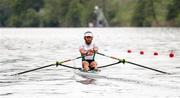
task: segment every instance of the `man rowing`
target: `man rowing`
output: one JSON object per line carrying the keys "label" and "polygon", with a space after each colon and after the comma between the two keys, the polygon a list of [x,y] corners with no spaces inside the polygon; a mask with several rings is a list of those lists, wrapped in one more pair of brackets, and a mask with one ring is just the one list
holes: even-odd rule
{"label": "man rowing", "polygon": [[81,54],[82,58],[82,66],[84,71],[94,70],[97,71],[97,62],[95,60],[95,55],[98,50],[98,47],[92,42],[93,40],[93,36],[92,32],[88,31],[84,33],[84,39],[85,43],[81,46],[80,46],[79,50]]}

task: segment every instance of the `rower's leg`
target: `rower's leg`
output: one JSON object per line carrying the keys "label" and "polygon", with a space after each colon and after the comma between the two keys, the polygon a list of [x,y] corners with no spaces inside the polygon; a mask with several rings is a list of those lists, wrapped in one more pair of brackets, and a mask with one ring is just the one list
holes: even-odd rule
{"label": "rower's leg", "polygon": [[91,62],[90,66],[96,70],[97,70],[97,65],[96,61],[92,61],[94,62]]}
{"label": "rower's leg", "polygon": [[89,69],[89,63],[86,61],[82,61],[83,70],[86,71],[90,70]]}

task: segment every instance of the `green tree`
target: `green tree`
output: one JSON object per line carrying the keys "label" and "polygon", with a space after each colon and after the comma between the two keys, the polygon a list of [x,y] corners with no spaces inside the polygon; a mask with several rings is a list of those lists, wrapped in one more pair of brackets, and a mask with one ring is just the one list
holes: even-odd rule
{"label": "green tree", "polygon": [[28,9],[27,12],[22,15],[23,20],[22,23],[23,28],[24,27],[29,27],[27,26],[34,27],[38,27],[40,22],[39,16],[37,12],[33,9]]}
{"label": "green tree", "polygon": [[180,0],[172,0],[174,1],[170,4],[169,5],[167,9],[168,9],[168,11],[166,19],[169,23],[171,25],[176,26],[180,26]]}
{"label": "green tree", "polygon": [[12,10],[11,14],[6,21],[6,26],[15,27],[38,27],[40,23],[39,21],[40,21],[38,14],[39,15],[38,13],[41,7],[43,7],[44,2],[42,1],[44,0],[6,0],[13,4],[11,6]]}
{"label": "green tree", "polygon": [[135,11],[134,14],[132,21],[132,25],[135,26],[152,26],[152,24],[155,20],[157,22],[156,14],[154,6],[154,2],[156,1],[153,0],[140,0],[137,2],[137,6]]}
{"label": "green tree", "polygon": [[41,18],[41,25],[47,27],[53,27],[64,26],[64,25],[66,21],[65,20],[67,12],[68,14],[68,10],[70,3],[73,1],[71,0],[46,0],[44,1],[45,3],[44,8],[41,9],[42,14],[41,12],[40,14]]}
{"label": "green tree", "polygon": [[13,12],[13,7],[12,9],[13,3],[13,2],[9,0],[0,0],[0,27],[5,27],[7,23],[7,21],[9,18],[9,16],[10,18]]}
{"label": "green tree", "polygon": [[91,22],[95,23],[96,19],[96,15],[94,12],[94,8],[96,5],[100,7],[104,13],[105,16],[108,21],[110,26],[167,26],[164,24],[168,24],[168,26],[180,26],[180,0],[0,0],[0,27],[84,27],[88,26],[88,23]]}
{"label": "green tree", "polygon": [[65,24],[66,22],[65,26],[77,27],[82,26],[88,26],[88,22],[89,22],[94,19],[91,19],[95,17],[93,17],[94,5],[90,2],[86,2],[89,0],[73,0],[70,5],[68,9],[68,13],[66,15],[66,20]]}
{"label": "green tree", "polygon": [[9,20],[8,21],[8,26],[12,27],[16,26],[17,27],[38,27],[40,23],[40,21],[39,17],[37,13],[34,9],[28,9],[26,13],[22,13],[19,15],[15,15],[11,16]]}
{"label": "green tree", "polygon": [[72,27],[87,26],[88,22],[92,20],[93,13],[94,7],[92,0],[59,0],[45,0],[45,5],[43,9],[41,9],[42,13],[41,14],[42,18],[42,22],[41,20],[43,26],[55,26],[55,27],[59,26]]}
{"label": "green tree", "polygon": [[36,10],[37,11],[41,10],[39,9],[42,8],[44,4],[44,0],[13,0],[15,1],[14,4],[13,8],[14,6],[14,12],[17,14],[21,14],[19,13],[25,12],[30,8]]}
{"label": "green tree", "polygon": [[77,27],[81,26],[80,19],[81,18],[80,14],[79,5],[80,7],[79,0],[73,0],[70,4],[69,9],[68,7],[68,11],[66,15],[65,22],[65,26],[67,27],[68,26],[73,27]]}

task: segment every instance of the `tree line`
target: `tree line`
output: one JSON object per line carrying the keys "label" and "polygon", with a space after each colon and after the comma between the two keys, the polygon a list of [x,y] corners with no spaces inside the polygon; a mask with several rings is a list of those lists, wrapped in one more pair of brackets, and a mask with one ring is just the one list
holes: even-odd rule
{"label": "tree line", "polygon": [[88,27],[89,22],[95,23],[97,17],[94,13],[94,7],[99,6],[102,10],[108,22],[111,27],[129,26],[138,27],[150,27],[155,26],[162,27],[160,26],[180,27],[180,0],[0,0],[0,27]]}

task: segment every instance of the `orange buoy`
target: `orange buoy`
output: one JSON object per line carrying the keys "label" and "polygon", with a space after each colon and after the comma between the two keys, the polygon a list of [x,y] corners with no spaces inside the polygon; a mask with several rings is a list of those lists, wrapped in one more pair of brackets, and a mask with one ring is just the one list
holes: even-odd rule
{"label": "orange buoy", "polygon": [[174,57],[174,53],[172,51],[169,55],[170,58],[173,58]]}
{"label": "orange buoy", "polygon": [[154,56],[160,55],[158,53],[158,52],[154,52]]}
{"label": "orange buoy", "polygon": [[133,51],[129,50],[126,52],[130,53]]}
{"label": "orange buoy", "polygon": [[143,55],[144,55],[144,51],[140,51],[140,54]]}

